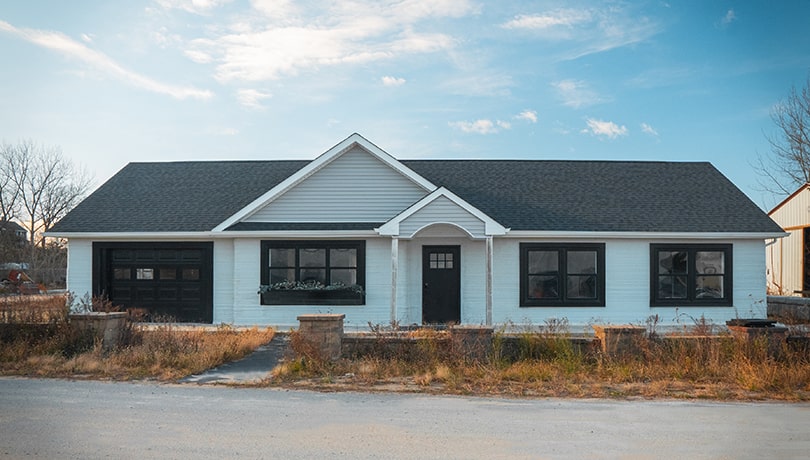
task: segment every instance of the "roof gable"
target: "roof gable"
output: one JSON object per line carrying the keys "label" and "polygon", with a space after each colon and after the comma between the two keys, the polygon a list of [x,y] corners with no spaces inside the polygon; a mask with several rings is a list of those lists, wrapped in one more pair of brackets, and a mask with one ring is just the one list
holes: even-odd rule
{"label": "roof gable", "polygon": [[783,227],[786,228],[810,225],[810,184],[803,184],[795,191],[772,209],[768,214],[773,220]]}
{"label": "roof gable", "polygon": [[380,235],[400,236],[406,238],[410,238],[428,226],[439,224],[448,224],[459,228],[473,238],[480,238],[490,235],[504,235],[509,231],[497,222],[444,187],[440,187],[392,219],[377,230]]}
{"label": "roof gable", "polygon": [[358,134],[353,134],[274,187],[216,227],[214,231],[221,231],[232,227],[240,222],[366,222],[385,221],[436,187]]}

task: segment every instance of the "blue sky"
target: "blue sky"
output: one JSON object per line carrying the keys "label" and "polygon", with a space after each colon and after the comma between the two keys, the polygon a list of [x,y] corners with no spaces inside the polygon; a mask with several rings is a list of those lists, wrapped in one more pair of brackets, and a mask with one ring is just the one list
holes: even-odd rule
{"label": "blue sky", "polygon": [[793,86],[802,87],[810,71],[810,1],[700,1],[565,2],[430,0],[375,1],[191,0],[92,1],[32,1],[0,3],[0,139],[12,143],[24,138],[61,147],[64,154],[92,172],[98,186],[128,162],[230,159],[311,159],[356,131],[397,158],[500,158],[710,161],[761,206],[768,208],[780,199],[759,191],[751,163],[770,150],[764,134],[775,132],[768,112]]}

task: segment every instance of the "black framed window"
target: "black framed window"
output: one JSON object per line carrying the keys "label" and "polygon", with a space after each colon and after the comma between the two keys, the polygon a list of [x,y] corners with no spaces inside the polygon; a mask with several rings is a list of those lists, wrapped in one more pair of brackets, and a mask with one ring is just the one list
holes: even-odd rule
{"label": "black framed window", "polygon": [[364,291],[365,281],[365,241],[261,241],[261,288],[262,304],[269,305],[362,305],[365,301]]}
{"label": "black framed window", "polygon": [[605,244],[584,244],[520,243],[520,274],[521,306],[605,306],[605,265],[604,256]]}
{"label": "black framed window", "polygon": [[732,305],[732,245],[728,244],[710,245],[704,244],[681,245],[677,244],[652,244],[651,249],[651,306],[686,306],[693,305],[726,306]]}

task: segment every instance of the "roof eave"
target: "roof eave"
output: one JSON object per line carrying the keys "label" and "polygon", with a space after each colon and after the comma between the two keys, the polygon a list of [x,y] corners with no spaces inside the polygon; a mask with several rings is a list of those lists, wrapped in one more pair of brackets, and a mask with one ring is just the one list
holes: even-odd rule
{"label": "roof eave", "polygon": [[513,230],[504,236],[510,238],[544,238],[567,239],[593,239],[597,238],[622,239],[644,239],[648,240],[659,239],[685,239],[718,240],[737,239],[760,240],[785,237],[789,233],[781,232],[639,232],[599,231],[551,231]]}

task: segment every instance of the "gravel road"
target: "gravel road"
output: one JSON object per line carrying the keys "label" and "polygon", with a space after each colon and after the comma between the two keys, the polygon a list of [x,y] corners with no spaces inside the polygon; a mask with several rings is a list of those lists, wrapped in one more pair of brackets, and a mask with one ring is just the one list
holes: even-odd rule
{"label": "gravel road", "polygon": [[403,394],[328,393],[207,386],[0,378],[0,458],[288,458],[489,458],[636,458],[734,458],[807,458],[810,448],[810,404],[682,402],[678,401],[532,400],[430,396]]}

